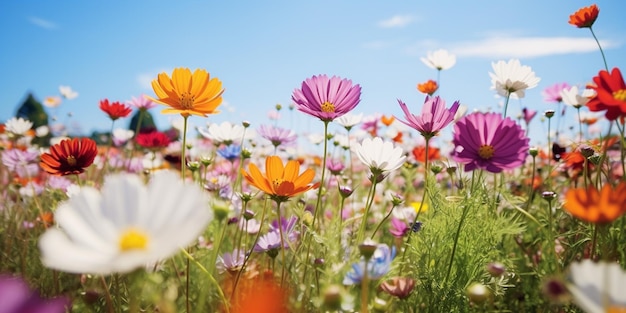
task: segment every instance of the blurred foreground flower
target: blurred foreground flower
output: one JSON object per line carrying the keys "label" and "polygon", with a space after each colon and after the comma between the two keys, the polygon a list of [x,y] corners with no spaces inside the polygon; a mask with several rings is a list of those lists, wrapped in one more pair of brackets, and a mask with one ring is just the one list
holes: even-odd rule
{"label": "blurred foreground flower", "polygon": [[579,28],[588,28],[592,27],[598,16],[599,10],[596,4],[586,7],[581,8],[569,17],[569,24],[570,24]]}
{"label": "blurred foreground flower", "polygon": [[160,73],[157,79],[152,81],[152,86],[158,99],[147,97],[152,101],[163,104],[169,107],[162,110],[162,113],[169,114],[174,114],[178,113],[185,117],[192,115],[196,115],[205,117],[209,114],[215,114],[220,112],[215,109],[222,103],[222,94],[224,90],[222,87],[222,82],[216,78],[211,78],[208,72],[203,69],[196,69],[192,75],[189,68],[177,68],[173,70],[171,79],[166,73]]}
{"label": "blurred foreground flower", "polygon": [[59,297],[47,300],[41,298],[38,292],[30,289],[26,283],[21,279],[17,277],[7,276],[0,276],[0,313],[61,313],[66,312],[71,306],[71,302],[69,298],[63,297]]}
{"label": "blurred foreground flower", "polygon": [[41,237],[39,243],[43,264],[49,268],[72,273],[89,273],[98,274],[125,273],[169,257],[193,241],[197,237],[212,218],[212,212],[207,206],[208,201],[202,189],[196,185],[183,183],[175,172],[165,171],[154,175],[146,187],[138,175],[126,174],[117,174],[106,177],[101,192],[91,187],[84,187],[66,202],[60,205],[55,214],[55,218],[59,227],[49,228]]}
{"label": "blurred foreground flower", "polygon": [[594,186],[588,186],[588,188],[573,188],[568,190],[565,196],[564,209],[577,218],[587,222],[601,224],[610,223],[626,213],[626,182],[623,182],[614,188],[608,183],[604,185],[599,192]]}
{"label": "blurred foreground flower", "polygon": [[300,111],[318,118],[324,122],[332,121],[354,109],[360,101],[361,91],[360,85],[353,85],[351,80],[345,79],[335,76],[330,78],[326,75],[314,76],[303,81],[301,89],[294,89],[292,99],[297,105],[297,109]]}
{"label": "blurred foreground flower", "polygon": [[288,200],[289,198],[300,194],[312,189],[319,187],[319,183],[312,184],[311,182],[315,177],[315,172],[311,169],[307,169],[300,174],[300,165],[298,161],[294,160],[289,160],[285,166],[279,156],[270,156],[266,158],[266,173],[264,176],[254,163],[249,164],[249,173],[242,169],[242,173],[247,181],[252,185],[261,190],[276,201],[281,202]]}
{"label": "blurred foreground flower", "polygon": [[5,122],[5,131],[17,136],[21,136],[26,135],[29,130],[33,127],[33,122],[23,118],[19,117],[13,117]]}
{"label": "blurred foreground flower", "polygon": [[40,165],[43,170],[52,175],[62,176],[83,173],[93,162],[98,152],[96,142],[88,138],[74,138],[64,140],[50,147],[50,153],[42,153]]}
{"label": "blurred foreground flower", "polygon": [[600,71],[598,75],[593,78],[595,85],[589,87],[596,92],[596,96],[590,99],[587,103],[589,110],[593,112],[606,110],[605,115],[607,119],[612,121],[622,116],[626,116],[626,84],[619,68],[614,68],[610,73],[605,70]]}
{"label": "blurred foreground flower", "polygon": [[609,263],[605,262],[595,263],[591,260],[587,259],[580,262],[572,263],[569,268],[569,278],[570,282],[567,287],[573,297],[574,302],[587,313],[618,313],[626,311],[626,278],[626,272],[622,269],[618,263]]}
{"label": "blurred foreground flower", "polygon": [[460,119],[454,126],[453,142],[456,147],[451,156],[455,161],[465,164],[465,171],[471,171],[478,168],[497,174],[503,170],[513,169],[522,165],[528,155],[529,141],[521,127],[509,118],[503,119],[498,113],[481,113],[477,112]]}

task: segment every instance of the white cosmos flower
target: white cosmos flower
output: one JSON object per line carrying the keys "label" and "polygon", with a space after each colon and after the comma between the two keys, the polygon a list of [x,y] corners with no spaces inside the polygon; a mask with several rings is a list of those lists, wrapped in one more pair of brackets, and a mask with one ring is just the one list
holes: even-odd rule
{"label": "white cosmos flower", "polygon": [[74,91],[70,86],[60,86],[59,89],[61,96],[69,100],[76,99],[74,98],[78,97],[78,92]]}
{"label": "white cosmos flower", "polygon": [[244,133],[244,129],[243,125],[238,124],[234,124],[234,125],[227,121],[220,124],[211,124],[206,128],[200,127],[197,129],[200,135],[201,135],[205,138],[209,139],[218,144],[224,143],[224,144],[228,145],[234,142],[238,143],[243,139]]}
{"label": "white cosmos flower", "polygon": [[41,237],[39,243],[43,264],[50,268],[66,272],[99,274],[124,273],[172,256],[197,238],[212,218],[213,214],[209,208],[206,194],[197,184],[185,184],[174,171],[162,171],[155,174],[146,186],[139,176],[126,173],[107,176],[101,191],[91,187],[83,187],[66,202],[60,205],[55,214],[58,227],[49,228]]}
{"label": "white cosmos flower", "polygon": [[47,107],[54,108],[59,107],[62,102],[62,98],[58,96],[48,96],[50,97],[46,97],[43,102],[43,105]]}
{"label": "white cosmos flower", "polygon": [[536,87],[540,79],[535,74],[529,66],[523,66],[518,59],[512,59],[507,62],[501,60],[496,63],[492,63],[492,67],[495,73],[489,73],[492,84],[491,89],[496,90],[499,95],[505,97],[510,95],[522,99],[525,95],[525,90]]}
{"label": "white cosmos flower", "polygon": [[357,114],[359,115],[355,114],[348,113],[346,114],[341,116],[334,120],[337,123],[345,128],[349,130],[356,125],[360,123],[363,118],[363,113]]}
{"label": "white cosmos flower", "polygon": [[381,174],[395,170],[402,166],[406,158],[402,149],[398,147],[394,147],[393,143],[389,142],[384,142],[379,136],[374,138],[366,138],[359,144],[355,146],[355,152],[360,160],[372,170],[372,172],[381,172]]}
{"label": "white cosmos flower", "polygon": [[456,56],[443,49],[440,49],[433,52],[429,51],[427,54],[427,57],[420,57],[421,61],[426,65],[431,68],[439,70],[445,70],[450,68],[455,65],[456,61]]}
{"label": "white cosmos flower", "polygon": [[34,123],[26,119],[19,117],[20,118],[14,117],[5,122],[5,130],[15,135],[19,135],[20,136],[25,135],[27,131],[31,129]]}
{"label": "white cosmos flower", "polygon": [[575,108],[579,108],[586,105],[590,98],[595,95],[595,91],[590,89],[583,90],[582,94],[579,94],[579,90],[577,86],[571,86],[573,87],[563,89],[560,94],[564,103]]}
{"label": "white cosmos flower", "polygon": [[568,289],[572,295],[575,303],[587,313],[600,313],[611,312],[610,308],[617,312],[626,309],[626,276],[626,272],[622,269],[618,263],[614,263],[602,262],[596,263],[591,260],[587,259],[580,262],[572,263],[569,268],[570,272],[569,278],[571,282],[567,284]]}

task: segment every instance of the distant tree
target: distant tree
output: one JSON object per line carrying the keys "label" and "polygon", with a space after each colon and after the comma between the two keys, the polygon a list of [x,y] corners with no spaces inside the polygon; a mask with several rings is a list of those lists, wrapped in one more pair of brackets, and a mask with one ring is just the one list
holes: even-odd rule
{"label": "distant tree", "polygon": [[[157,130],[153,117],[149,111],[145,111],[141,119],[141,125],[139,131],[140,133],[144,133],[153,131]],[[137,126],[140,120],[141,111],[137,110],[133,116],[130,121],[129,127],[128,129],[133,131],[137,131]]]}
{"label": "distant tree", "polygon": [[32,93],[29,93],[25,100],[18,109],[16,113],[16,117],[21,117],[29,120],[33,123],[33,127],[35,128],[46,125],[47,126],[49,122],[48,119],[48,115],[45,111],[42,104],[34,97]]}

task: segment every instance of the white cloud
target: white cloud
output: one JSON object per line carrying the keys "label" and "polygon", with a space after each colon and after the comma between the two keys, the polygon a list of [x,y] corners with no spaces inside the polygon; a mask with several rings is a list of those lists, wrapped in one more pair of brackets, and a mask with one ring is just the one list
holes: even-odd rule
{"label": "white cloud", "polygon": [[28,20],[31,23],[42,28],[46,29],[50,29],[50,30],[58,28],[58,25],[52,22],[41,18],[35,17],[29,17]]}
{"label": "white cloud", "polygon": [[[492,58],[528,58],[576,53],[585,53],[599,50],[597,44],[592,38],[564,37],[492,37],[481,40],[462,42],[450,45],[453,53],[459,56],[481,57]],[[611,48],[617,46],[619,43],[609,40],[601,40],[600,42],[603,48]]]}
{"label": "white cloud", "polygon": [[384,20],[378,22],[378,26],[384,28],[398,28],[407,26],[409,24],[415,20],[414,16],[408,15],[395,15],[388,19]]}

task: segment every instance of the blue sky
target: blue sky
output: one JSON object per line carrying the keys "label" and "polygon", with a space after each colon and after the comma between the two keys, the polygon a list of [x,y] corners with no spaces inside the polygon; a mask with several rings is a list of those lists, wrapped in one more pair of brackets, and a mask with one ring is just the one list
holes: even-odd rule
{"label": "blue sky", "polygon": [[[623,1],[479,1],[286,1],[24,1],[10,0],[0,3],[1,68],[5,77],[0,94],[0,122],[10,118],[27,93],[32,91],[39,100],[58,93],[59,85],[69,85],[80,94],[78,98],[65,102],[53,113],[59,115],[61,121],[78,125],[87,133],[93,130],[109,130],[110,122],[97,106],[100,100],[124,101],[144,93],[154,95],[149,85],[159,72],[170,72],[175,67],[203,68],[222,80],[225,88],[223,113],[204,119],[192,116],[191,123],[196,125],[227,120],[237,123],[247,119],[253,126],[268,122],[267,113],[278,103],[289,106],[292,91],[306,78],[316,74],[339,75],[361,85],[363,89],[362,100],[354,113],[402,114],[395,99],[400,98],[416,111],[420,109],[424,98],[415,88],[417,83],[436,78],[436,71],[425,66],[420,60],[427,52],[442,48],[456,54],[457,62],[454,67],[441,73],[440,95],[449,102],[459,100],[471,109],[495,108],[499,100],[493,94],[489,74],[492,62],[517,58],[532,68],[541,80],[537,87],[528,91],[525,99],[511,101],[509,111],[514,117],[523,105],[542,112],[556,106],[544,102],[540,91],[555,83],[586,84],[603,68],[601,56],[588,29],[579,29],[568,24],[569,15],[584,6],[597,2],[601,13],[593,28],[604,46],[609,68],[626,66],[626,22],[623,17],[626,5]],[[298,112],[283,112],[283,119],[292,117],[298,125],[315,125],[316,121]],[[165,128],[175,116],[159,114],[160,109],[152,109],[159,127]],[[543,127],[537,118],[534,122],[535,131]],[[128,121],[123,119],[117,126],[125,126]],[[287,127],[295,122],[280,121]]]}

